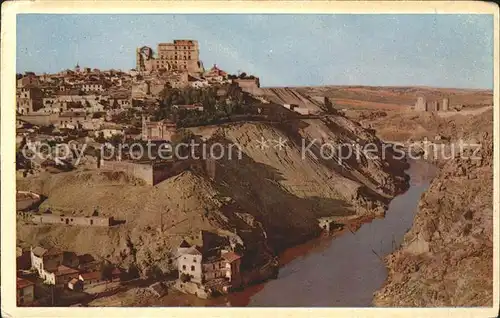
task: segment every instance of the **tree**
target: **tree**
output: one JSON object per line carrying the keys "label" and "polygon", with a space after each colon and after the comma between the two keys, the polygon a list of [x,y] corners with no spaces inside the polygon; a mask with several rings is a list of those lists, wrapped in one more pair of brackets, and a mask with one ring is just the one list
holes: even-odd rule
{"label": "tree", "polygon": [[123,136],[119,134],[114,134],[116,135],[112,135],[109,139],[109,142],[113,145],[115,146],[119,145],[122,141],[123,140]]}
{"label": "tree", "polygon": [[140,277],[139,269],[138,269],[136,265],[132,264],[129,268],[127,273],[128,279],[134,279]]}
{"label": "tree", "polygon": [[172,143],[176,144],[183,143],[189,143],[191,140],[195,139],[195,134],[189,130],[185,129],[179,129],[172,137]]}
{"label": "tree", "polygon": [[329,98],[328,97],[324,97],[324,102],[327,113],[328,113],[332,114],[336,112],[334,107]]}
{"label": "tree", "polygon": [[105,280],[108,281],[112,280],[112,273],[114,266],[106,260],[102,262],[100,268],[100,276],[101,280]]}
{"label": "tree", "polygon": [[105,143],[106,141],[105,136],[104,138],[104,134],[101,130],[101,132],[99,132],[98,137],[96,139],[97,142],[101,143]]}
{"label": "tree", "polygon": [[242,72],[239,76],[240,79],[245,79],[247,76],[248,75],[244,72]]}

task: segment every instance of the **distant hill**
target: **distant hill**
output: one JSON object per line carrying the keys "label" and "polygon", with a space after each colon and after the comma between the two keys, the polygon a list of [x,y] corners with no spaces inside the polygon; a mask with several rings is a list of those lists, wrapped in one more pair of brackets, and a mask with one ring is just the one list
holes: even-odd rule
{"label": "distant hill", "polygon": [[410,107],[414,105],[417,97],[424,96],[428,100],[439,100],[445,97],[449,98],[450,102],[450,106],[459,105],[464,105],[464,107],[479,107],[493,104],[493,90],[467,89],[443,88],[421,87],[383,87],[361,86],[317,86],[315,87],[300,87],[288,88],[302,94],[305,94],[314,99],[322,97],[328,97],[333,104],[340,108],[354,108],[395,110],[404,107]]}

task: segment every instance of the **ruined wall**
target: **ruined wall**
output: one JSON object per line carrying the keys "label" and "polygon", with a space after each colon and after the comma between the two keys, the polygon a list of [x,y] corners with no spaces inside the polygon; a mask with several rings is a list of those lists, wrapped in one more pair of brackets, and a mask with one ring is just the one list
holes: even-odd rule
{"label": "ruined wall", "polygon": [[449,109],[449,99],[445,97],[446,98],[443,98],[441,102],[436,100],[430,101],[426,101],[425,97],[418,97],[417,101],[415,104],[414,110],[417,111],[437,112],[440,111],[448,111]]}
{"label": "ruined wall", "polygon": [[415,105],[415,110],[418,111],[427,111],[426,101],[424,97],[418,97],[417,101]]}
{"label": "ruined wall", "polygon": [[439,111],[439,103],[436,101],[431,101],[433,102],[428,102],[427,105],[427,111],[431,112],[435,112]]}
{"label": "ruined wall", "polygon": [[444,111],[448,111],[449,109],[449,100],[448,98],[444,98],[442,102],[442,106],[441,110]]}

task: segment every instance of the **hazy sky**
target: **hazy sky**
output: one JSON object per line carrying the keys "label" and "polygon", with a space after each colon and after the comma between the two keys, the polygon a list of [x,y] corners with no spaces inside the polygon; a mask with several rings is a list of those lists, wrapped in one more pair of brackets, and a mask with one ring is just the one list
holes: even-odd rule
{"label": "hazy sky", "polygon": [[340,15],[150,15],[72,15],[22,14],[17,17],[17,71],[54,72],[73,67],[78,61],[81,67],[128,70],[135,67],[135,48],[146,44],[156,50],[157,42],[170,42],[174,39],[197,39],[200,45],[200,57],[207,69],[214,64],[233,74],[240,70],[260,76],[262,86],[325,85],[422,85],[444,87],[493,88],[493,15]]}

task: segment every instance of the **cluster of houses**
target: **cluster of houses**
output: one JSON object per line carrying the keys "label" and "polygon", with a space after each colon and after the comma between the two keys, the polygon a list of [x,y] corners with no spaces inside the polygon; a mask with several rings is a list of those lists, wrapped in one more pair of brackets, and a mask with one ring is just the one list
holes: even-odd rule
{"label": "cluster of houses", "polygon": [[190,244],[185,240],[182,241],[177,250],[178,279],[176,283],[176,288],[184,292],[192,294],[202,298],[208,298],[217,293],[223,294],[242,286],[242,277],[240,268],[242,256],[235,252],[232,246],[213,233],[201,231],[196,242]]}
{"label": "cluster of houses", "polygon": [[[89,254],[77,255],[72,252],[63,251],[55,247],[46,248],[39,246],[31,246],[28,251],[17,247],[17,305],[22,306],[29,306],[37,303],[37,284],[43,284],[56,289],[89,293],[96,293],[96,287],[121,281],[122,272],[117,268],[109,264],[105,275],[101,262],[97,261]],[[244,285],[241,270],[242,255],[235,251],[236,244],[227,238],[208,231],[201,231],[189,244],[187,239],[183,239],[179,246],[174,260],[177,264],[178,274],[174,287],[183,292],[196,295],[201,298],[209,298],[217,294],[225,294]]]}
{"label": "cluster of houses", "polygon": [[[112,282],[120,282],[122,272],[118,268],[110,267],[109,273],[104,276],[100,267],[101,263],[97,261],[89,254],[77,255],[72,252],[64,252],[55,247],[47,248],[38,246],[31,247],[29,251],[24,251],[18,247],[17,258],[18,275],[17,278],[17,304],[27,306],[35,304],[37,297],[35,290],[37,282],[41,282],[46,285],[51,286],[59,290],[63,289],[87,292],[97,286]],[[31,276],[34,271],[36,277]]]}
{"label": "cluster of houses", "polygon": [[[30,134],[23,128],[23,124],[41,126],[52,126],[57,129],[93,131],[96,136],[104,134],[109,137],[115,135],[125,135],[125,130],[131,126],[126,124],[113,122],[113,117],[132,108],[142,114],[145,110],[157,107],[163,90],[168,87],[179,88],[191,87],[196,88],[202,88],[234,82],[246,89],[259,88],[259,78],[238,78],[230,75],[215,65],[207,71],[192,73],[185,71],[175,71],[165,72],[160,70],[148,71],[139,71],[133,70],[126,72],[112,70],[102,71],[98,69],[82,68],[78,65],[72,70],[67,70],[54,74],[46,74],[38,75],[32,72],[27,72],[23,75],[18,74],[16,107],[18,123],[18,137],[23,137]],[[177,109],[204,111],[203,104],[173,105]],[[136,139],[150,139],[150,136],[137,133],[131,136]]]}
{"label": "cluster of houses", "polygon": [[[59,73],[38,75],[31,72],[17,75],[17,144],[32,147],[40,146],[45,142],[59,143],[71,141],[98,149],[108,142],[100,140],[118,136],[129,138],[156,141],[170,141],[177,130],[176,124],[170,120],[152,121],[149,117],[151,108],[158,107],[161,93],[165,88],[203,88],[233,83],[262,102],[256,106],[259,115],[276,118],[308,116],[316,102],[290,89],[261,89],[259,78],[242,74],[238,76],[230,75],[215,65],[210,69],[191,72],[184,59],[184,53],[189,57],[189,49],[179,48],[179,43],[173,44],[182,55],[182,59],[173,53],[173,61],[169,56],[153,61],[158,67],[147,70],[131,70],[127,72],[76,67]],[[202,231],[196,241],[183,240],[178,248],[176,259],[179,276],[175,286],[181,291],[203,297],[209,297],[215,293],[226,293],[245,284],[241,269],[242,256],[236,250],[234,244],[212,233]],[[29,265],[23,268],[31,268],[44,283],[59,288],[84,291],[99,284],[120,279],[120,270],[114,269],[107,278],[103,278],[94,261],[54,248],[31,247],[23,257]],[[117,221],[109,217],[92,216],[84,217],[48,213],[42,214],[29,213],[30,221],[37,224],[53,224],[83,226],[113,226]],[[108,161],[103,167],[113,170],[121,170],[141,178],[151,185],[171,174],[174,168],[164,169],[158,166]],[[29,305],[35,301],[36,283],[22,275],[17,278],[17,300],[19,305]],[[172,105],[173,109],[202,112],[204,108],[201,103],[186,105]],[[276,266],[271,261],[266,269],[256,271],[256,276],[271,276]],[[22,210],[28,210],[33,206],[32,197],[19,196],[19,200],[26,203]],[[172,65],[174,59],[178,67],[167,70],[160,66],[167,62]],[[217,92],[217,98],[225,99],[227,94],[220,86]],[[330,228],[330,221],[321,221],[320,226],[325,230]],[[102,162],[100,157],[96,166],[101,168]],[[124,112],[124,120],[116,119]],[[42,131],[46,127],[50,127],[51,131]],[[28,170],[33,168],[18,168]]]}

